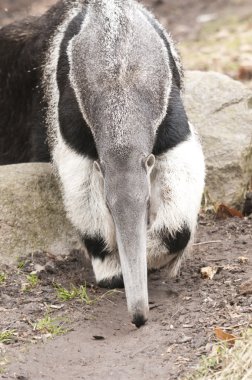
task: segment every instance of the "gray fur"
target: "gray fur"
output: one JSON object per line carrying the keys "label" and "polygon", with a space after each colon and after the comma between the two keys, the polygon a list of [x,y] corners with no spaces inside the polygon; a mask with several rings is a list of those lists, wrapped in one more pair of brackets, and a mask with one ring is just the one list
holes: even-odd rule
{"label": "gray fur", "polygon": [[163,42],[143,14],[135,2],[110,0],[91,2],[88,7],[87,14],[80,33],[72,40],[68,52],[71,68],[70,78],[76,93],[80,107],[94,135],[105,183],[105,196],[115,223],[117,240],[124,279],[129,309],[132,315],[138,313],[140,303],[146,319],[148,306],[147,287],[146,236],[147,202],[149,198],[148,179],[143,165],[154,145],[155,132],[167,109],[171,78],[167,51]]}
{"label": "gray fur", "polygon": [[156,130],[166,112],[171,82],[171,75],[167,51],[163,43],[136,3],[130,0],[124,1],[92,1],[88,6],[87,15],[80,33],[73,39],[68,50],[70,62],[72,63],[71,78],[83,115],[88,122],[94,135],[101,162],[112,152],[124,157],[128,155],[126,149],[131,150],[135,147],[147,156],[152,150]]}
{"label": "gray fur", "polygon": [[[104,239],[106,246],[111,252],[111,257],[105,260],[93,259],[93,267],[98,281],[123,274],[129,311],[135,324],[140,325],[146,321],[148,313],[147,264],[151,268],[158,268],[168,263],[173,274],[177,271],[183,252],[176,255],[168,255],[160,237],[160,232],[166,228],[173,235],[186,222],[194,234],[204,181],[204,163],[201,147],[192,128],[190,138],[170,151],[156,158],[156,162],[151,154],[157,129],[166,114],[172,82],[172,76],[168,54],[164,43],[149,21],[142,8],[134,0],[94,0],[88,2],[86,13],[80,32],[70,41],[67,51],[71,69],[70,74],[70,81],[75,92],[81,112],[93,134],[100,161],[95,164],[91,159],[78,154],[70,148],[61,136],[57,112],[57,104],[59,95],[56,84],[57,61],[61,42],[68,24],[82,8],[83,2],[75,2],[51,43],[45,75],[49,108],[47,120],[52,141],[52,154],[54,163],[61,181],[66,210],[73,224],[83,235],[100,236]],[[171,48],[176,64],[180,68],[175,48]],[[147,232],[147,220],[149,211],[151,223]]]}

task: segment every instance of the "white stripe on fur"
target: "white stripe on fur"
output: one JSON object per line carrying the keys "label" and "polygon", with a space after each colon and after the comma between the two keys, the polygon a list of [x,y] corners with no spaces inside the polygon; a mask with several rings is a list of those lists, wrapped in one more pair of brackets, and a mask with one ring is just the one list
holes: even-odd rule
{"label": "white stripe on fur", "polygon": [[64,202],[68,217],[76,228],[82,233],[92,237],[98,235],[102,237],[110,250],[114,249],[116,244],[115,237],[115,230],[113,221],[105,202],[104,195],[102,178],[94,167],[93,160],[82,156],[76,153],[68,147],[60,136],[54,150],[54,163],[56,164],[63,188]]}
{"label": "white stripe on fur", "polygon": [[64,21],[57,29],[55,33],[50,42],[50,47],[47,54],[45,62],[45,66],[43,78],[45,96],[48,104],[48,108],[46,122],[48,130],[49,138],[49,142],[53,150],[53,148],[55,143],[57,143],[57,139],[60,133],[59,128],[58,108],[59,96],[59,92],[57,84],[57,69],[60,52],[60,48],[65,32],[67,29],[69,24],[78,13],[81,9],[81,5],[78,3],[74,3],[70,8],[68,12],[65,17]]}
{"label": "white stripe on fur", "polygon": [[[193,241],[201,202],[201,198],[204,187],[205,170],[204,159],[200,143],[192,125],[190,123],[190,128],[192,134],[187,141],[181,143],[174,148],[156,158],[156,164],[151,176],[151,192],[150,215],[150,228],[148,232],[147,241],[148,269],[159,268],[165,265],[169,267],[171,276],[176,275],[181,263],[182,255],[183,259],[189,251]],[[167,250],[160,239],[159,232],[167,229],[172,236],[179,230],[182,229],[185,223],[190,228],[191,234],[191,238],[185,250],[176,255],[167,254]]]}
{"label": "white stripe on fur", "polygon": [[194,232],[197,222],[197,217],[200,207],[202,194],[204,186],[205,168],[203,155],[201,146],[196,135],[191,126],[192,134],[188,140],[181,143],[174,148],[156,158],[156,163],[151,176],[152,191],[150,213],[156,217],[151,222],[150,232],[154,233],[159,231],[166,227],[172,235],[182,227],[185,222],[188,226]]}
{"label": "white stripe on fur", "polygon": [[103,261],[101,259],[97,258],[93,258],[92,260],[92,264],[95,275],[96,280],[98,283],[103,280],[110,279],[111,279],[115,276],[120,276],[122,272],[121,273],[121,268],[119,260],[119,256],[117,259],[114,254],[110,254],[112,255],[106,257]]}

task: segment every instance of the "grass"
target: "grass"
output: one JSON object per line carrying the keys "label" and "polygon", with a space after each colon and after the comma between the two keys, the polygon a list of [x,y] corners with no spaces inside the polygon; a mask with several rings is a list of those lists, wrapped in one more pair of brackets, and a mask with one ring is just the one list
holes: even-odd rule
{"label": "grass", "polygon": [[25,267],[26,263],[26,261],[24,260],[20,260],[19,262],[18,260],[17,268],[21,270]]}
{"label": "grass", "polygon": [[33,273],[30,274],[26,276],[26,281],[27,281],[24,285],[22,290],[25,291],[29,291],[37,286],[39,282],[39,279],[37,275]]}
{"label": "grass", "polygon": [[230,349],[227,344],[219,343],[213,347],[212,353],[208,356],[202,357],[201,362],[197,370],[191,375],[183,380],[248,380],[252,379],[252,329],[250,329],[243,335],[242,339],[236,340],[234,347]]}
{"label": "grass", "polygon": [[34,287],[37,286],[37,285],[39,281],[39,280],[36,274],[30,274],[26,276],[27,281],[30,287]]}
{"label": "grass", "polygon": [[201,205],[201,209],[202,209],[204,213],[212,213],[216,214],[218,206],[216,201],[213,200],[209,193],[208,189],[206,188],[205,187],[204,192],[202,198]]}
{"label": "grass", "polygon": [[87,292],[87,287],[82,285],[79,287],[78,288],[72,285],[70,289],[71,290],[68,290],[65,288],[59,285],[56,285],[55,290],[56,288],[57,297],[62,301],[68,301],[74,299],[78,299],[81,301],[86,303],[87,304],[91,304],[92,302]]}
{"label": "grass", "polygon": [[88,293],[86,285],[81,285],[80,287],[76,287],[72,285],[71,284],[70,290],[69,290],[65,288],[60,285],[56,284],[55,287],[58,299],[62,301],[67,301],[75,299],[80,300],[80,301],[85,303],[88,305],[90,305],[108,296],[120,292],[116,289],[113,289],[109,290],[100,296],[91,299]]}
{"label": "grass", "polygon": [[38,331],[44,334],[50,334],[53,336],[55,336],[64,334],[69,330],[63,326],[66,321],[65,319],[59,318],[54,318],[47,314],[44,318],[40,319],[34,324],[33,325],[34,330]]}
{"label": "grass", "polygon": [[7,277],[7,276],[4,272],[0,272],[0,284],[4,283],[6,281]]}
{"label": "grass", "polygon": [[6,329],[8,330],[2,330],[4,331],[0,332],[0,343],[7,344],[11,343],[13,340],[14,339],[16,330],[12,329],[13,330]]}
{"label": "grass", "polygon": [[6,371],[6,365],[10,362],[6,359],[8,358],[2,357],[0,357],[0,375],[5,373]]}

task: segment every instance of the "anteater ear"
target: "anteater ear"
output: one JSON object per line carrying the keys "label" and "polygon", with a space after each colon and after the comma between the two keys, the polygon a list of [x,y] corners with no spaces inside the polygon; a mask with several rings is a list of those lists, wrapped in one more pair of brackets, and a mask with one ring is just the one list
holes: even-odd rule
{"label": "anteater ear", "polygon": [[150,174],[155,164],[155,156],[152,154],[150,154],[147,158],[145,162],[145,167],[148,174]]}
{"label": "anteater ear", "polygon": [[95,171],[99,174],[101,178],[104,178],[103,175],[100,165],[98,162],[99,161],[94,161],[94,162],[93,166]]}

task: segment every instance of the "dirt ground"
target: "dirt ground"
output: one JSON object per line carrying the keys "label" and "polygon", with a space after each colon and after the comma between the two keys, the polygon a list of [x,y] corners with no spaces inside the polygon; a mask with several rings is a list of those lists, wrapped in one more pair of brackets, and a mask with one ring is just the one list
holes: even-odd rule
{"label": "dirt ground", "polygon": [[[147,325],[138,330],[131,324],[127,311],[124,291],[107,293],[95,286],[92,270],[80,251],[74,251],[67,257],[57,260],[44,252],[37,252],[27,258],[20,259],[16,268],[1,268],[7,278],[1,283],[0,320],[0,331],[13,330],[8,343],[1,345],[2,378],[13,379],[66,379],[125,379],[182,379],[191,372],[199,362],[201,356],[210,352],[215,341],[214,328],[218,326],[225,331],[239,336],[244,329],[251,324],[252,302],[251,284],[246,286],[246,281],[252,278],[252,219],[241,219],[235,218],[223,220],[201,216],[196,240],[191,257],[184,262],[179,278],[167,280],[166,268],[149,275],[150,316]],[[89,297],[84,300],[77,296],[71,300],[62,300],[57,289],[70,288],[74,285],[76,290],[85,283]],[[217,270],[213,279],[202,278],[201,268],[209,266]],[[34,284],[29,280],[29,273],[37,270],[38,281]],[[51,320],[49,324],[40,325],[46,318]]]}
{"label": "dirt ground", "polygon": [[[224,330],[239,336],[244,329],[251,324],[252,303],[251,284],[246,286],[246,281],[252,278],[252,219],[233,218],[221,220],[201,215],[196,240],[191,257],[184,262],[179,278],[168,280],[165,268],[149,275],[150,315],[147,325],[138,330],[130,322],[126,307],[124,291],[105,292],[95,286],[92,270],[80,251],[72,251],[68,257],[56,259],[46,252],[34,252],[30,256],[19,259],[15,267],[3,266],[0,270],[0,333],[7,330],[10,334],[5,338],[0,335],[0,376],[5,379],[37,379],[56,380],[114,378],[119,380],[138,379],[184,379],[198,364],[202,355],[209,354],[216,341],[214,328],[218,326]],[[251,0],[216,0],[211,2],[195,0],[147,0],[145,1],[179,41],[196,46],[205,24],[203,15],[210,17],[227,17],[231,14],[239,16],[239,20],[246,20],[252,15]],[[0,26],[32,14],[41,14],[54,0],[0,0]],[[216,272],[212,280],[201,277],[201,268],[211,266]],[[69,301],[65,288],[72,291]],[[189,61],[193,68],[203,68],[195,66],[195,62]],[[227,66],[221,66],[224,72]]]}

